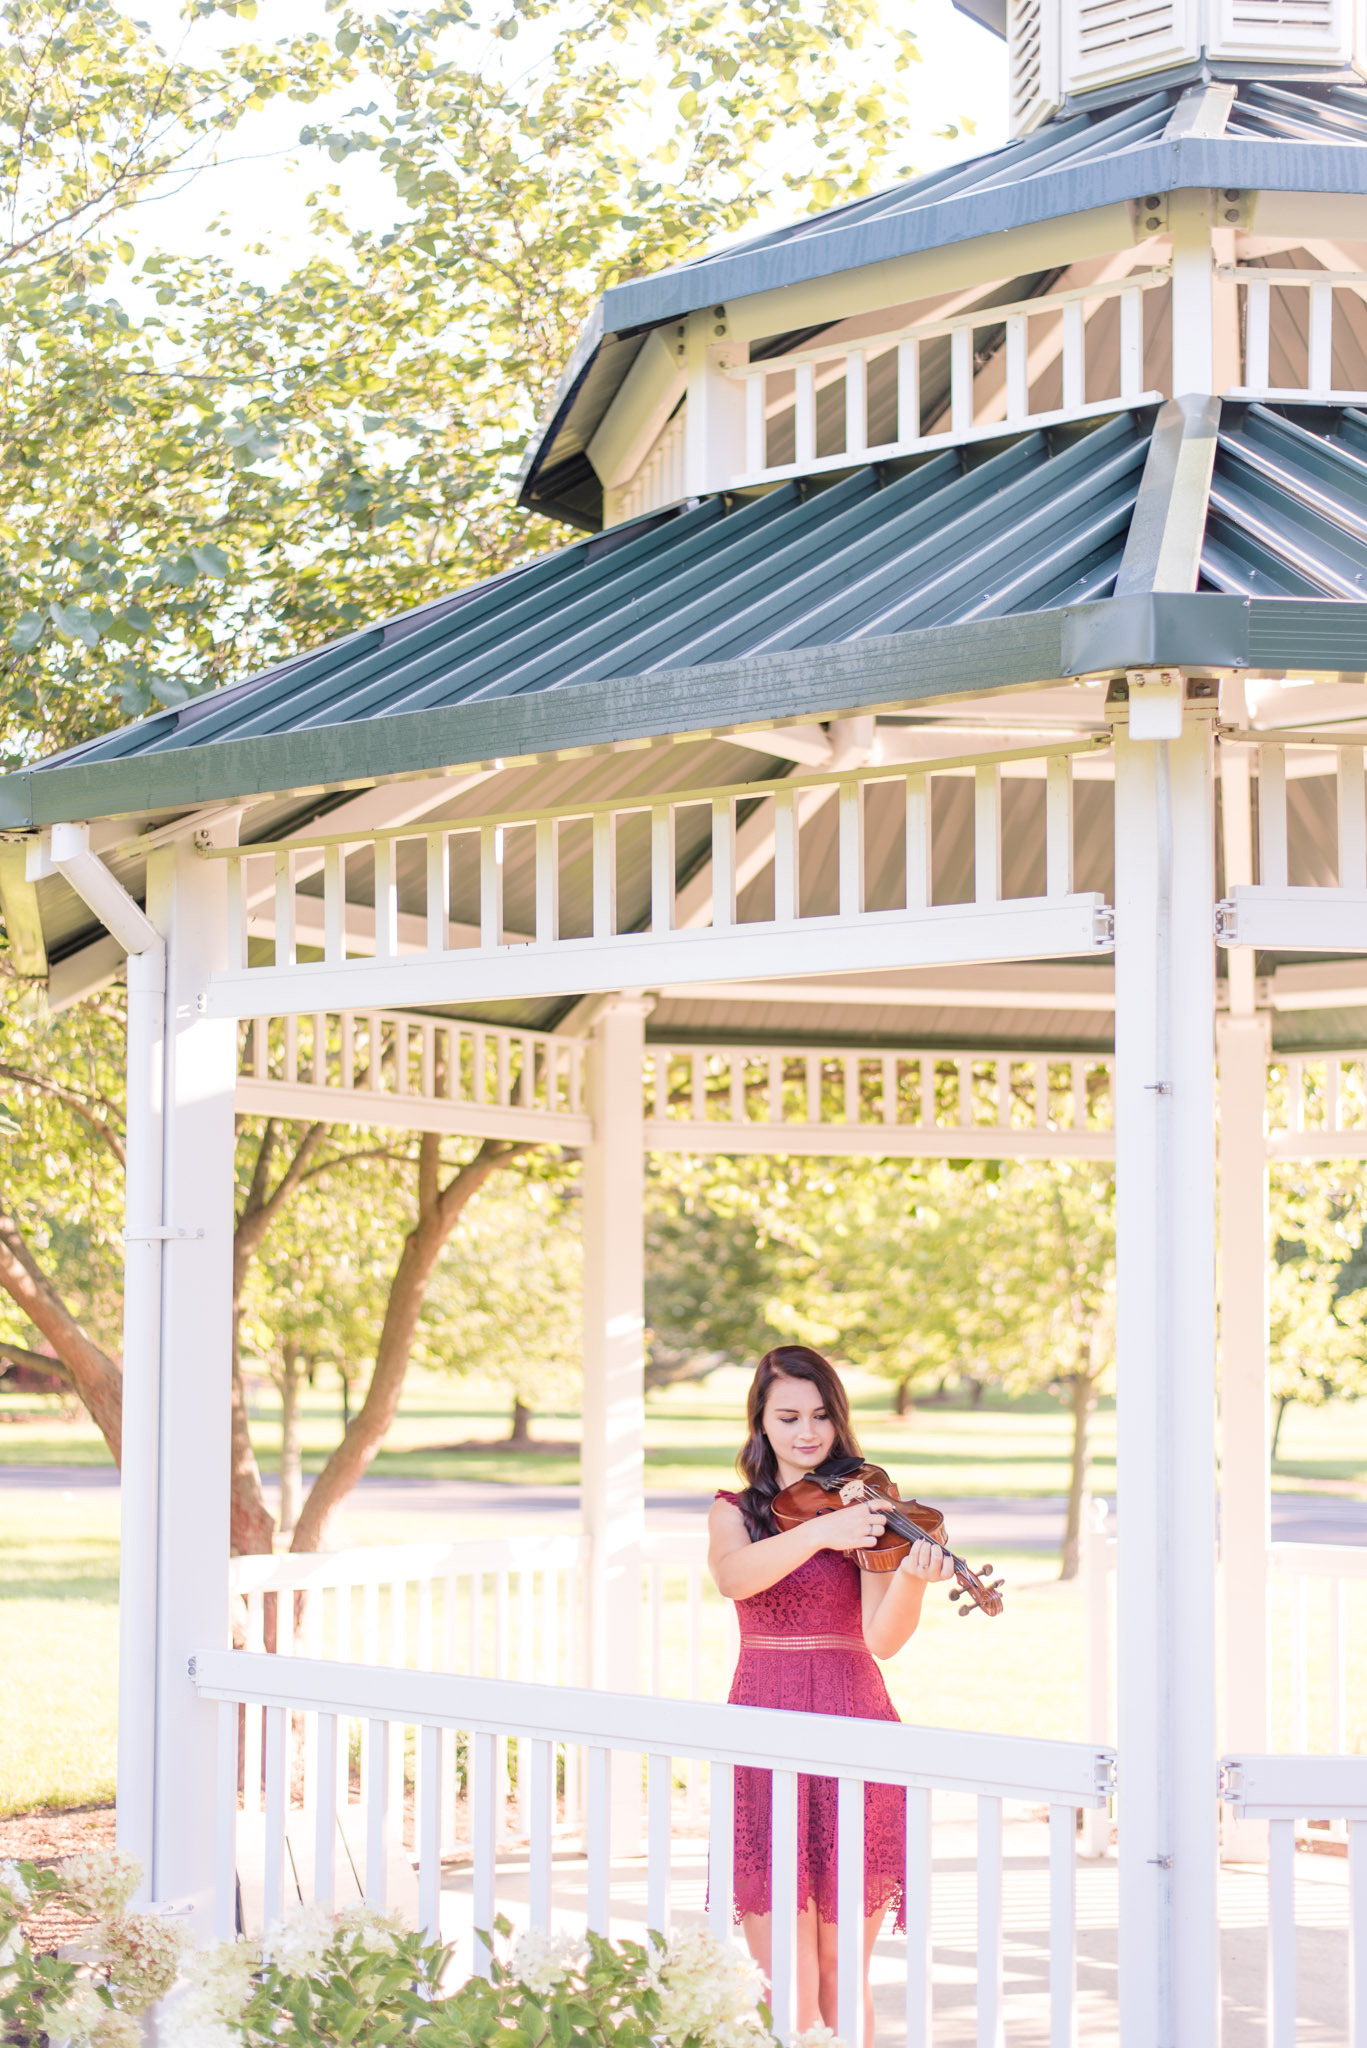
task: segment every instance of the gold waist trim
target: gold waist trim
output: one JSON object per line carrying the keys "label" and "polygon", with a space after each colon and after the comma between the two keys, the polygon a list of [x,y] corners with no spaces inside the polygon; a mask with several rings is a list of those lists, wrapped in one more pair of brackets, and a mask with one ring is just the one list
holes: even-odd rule
{"label": "gold waist trim", "polygon": [[868,1654],[864,1639],[841,1635],[775,1636],[741,1635],[741,1649],[805,1652],[817,1650],[849,1650]]}

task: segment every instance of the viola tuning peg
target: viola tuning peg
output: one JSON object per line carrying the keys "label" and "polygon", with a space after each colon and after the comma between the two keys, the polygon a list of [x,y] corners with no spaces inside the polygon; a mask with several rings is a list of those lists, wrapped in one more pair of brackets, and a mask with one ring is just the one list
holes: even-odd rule
{"label": "viola tuning peg", "polygon": [[959,1607],[957,1611],[961,1618],[966,1617],[974,1611],[974,1603],[969,1602]]}
{"label": "viola tuning peg", "polygon": [[979,1576],[985,1578],[992,1573],[993,1567],[992,1563],[985,1563],[980,1567]]}
{"label": "viola tuning peg", "polygon": [[959,1602],[963,1597],[961,1588],[956,1587],[949,1592],[949,1600],[954,1603]]}

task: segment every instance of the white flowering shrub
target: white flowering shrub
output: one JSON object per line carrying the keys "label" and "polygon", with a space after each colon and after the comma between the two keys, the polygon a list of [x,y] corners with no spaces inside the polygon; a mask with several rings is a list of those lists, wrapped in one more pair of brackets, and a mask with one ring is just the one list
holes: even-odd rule
{"label": "white flowering shrub", "polygon": [[[308,1910],[286,1921],[265,1944],[227,1943],[191,1958],[184,1990],[161,2020],[163,2048],[395,2048],[420,2039],[423,2048],[570,2048],[773,2048],[758,1971],[736,1948],[698,1932],[641,1944],[526,1932],[493,1965],[490,1979],[473,1978],[453,1989],[444,1983],[452,1952],[390,1922],[357,1910],[333,1918]],[[512,1929],[501,1919],[494,1930],[506,1940]]]}
{"label": "white flowering shrub", "polygon": [[[0,2039],[22,2048],[40,2048],[46,2040],[64,2042],[72,2048],[141,2048],[140,2015],[171,1990],[181,1972],[182,1938],[178,1929],[159,1915],[129,1909],[141,1875],[136,1862],[113,1852],[73,1857],[49,1869],[18,1862],[0,1862]],[[23,1921],[54,1905],[88,1923],[62,1955],[35,1955],[23,1932]]]}

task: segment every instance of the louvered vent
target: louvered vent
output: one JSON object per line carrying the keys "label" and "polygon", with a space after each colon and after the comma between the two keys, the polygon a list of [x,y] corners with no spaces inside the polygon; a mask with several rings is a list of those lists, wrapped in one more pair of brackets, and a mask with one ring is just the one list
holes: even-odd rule
{"label": "louvered vent", "polygon": [[1058,0],[1009,0],[1008,37],[1012,135],[1024,134],[1046,120],[1060,105],[1056,27]]}
{"label": "louvered vent", "polygon": [[[1065,91],[1081,91],[1097,84],[1158,70],[1198,55],[1196,26],[1189,0],[1063,0],[1064,33],[1063,84]],[[1291,0],[1225,0],[1228,5],[1291,4]],[[1324,4],[1324,0],[1304,0],[1304,4]]]}
{"label": "louvered vent", "polygon": [[1212,0],[1212,23],[1208,46],[1212,56],[1337,63],[1351,62],[1353,54],[1352,0]]}

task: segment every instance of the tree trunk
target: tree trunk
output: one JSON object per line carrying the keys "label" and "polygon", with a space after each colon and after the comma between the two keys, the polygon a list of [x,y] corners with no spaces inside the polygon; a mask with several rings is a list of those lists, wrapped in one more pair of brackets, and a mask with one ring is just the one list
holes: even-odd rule
{"label": "tree trunk", "polygon": [[507,1439],[508,1444],[524,1445],[530,1441],[530,1423],[532,1411],[522,1400],[520,1396],[514,1396],[509,1435]]}
{"label": "tree trunk", "polygon": [[1080,1371],[1072,1376],[1070,1405],[1073,1423],[1073,1436],[1070,1479],[1065,1530],[1061,1558],[1060,1579],[1073,1579],[1078,1575],[1083,1503],[1090,1479],[1090,1426],[1096,1399],[1096,1382],[1091,1374]]}
{"label": "tree trunk", "polygon": [[970,1390],[970,1408],[976,1411],[981,1407],[985,1391],[986,1383],[982,1378],[970,1376],[968,1382]]}
{"label": "tree trunk", "polygon": [[1275,1464],[1279,1453],[1279,1442],[1285,1415],[1294,1398],[1290,1395],[1277,1396],[1277,1408],[1270,1448],[1270,1463]]}
{"label": "tree trunk", "polygon": [[27,1319],[42,1332],[101,1433],[116,1464],[121,1462],[122,1366],[90,1338],[39,1267],[12,1216],[0,1210],[0,1282]]}
{"label": "tree trunk", "polygon": [[290,1339],[284,1344],[280,1381],[281,1403],[281,1441],[279,1461],[279,1483],[280,1493],[279,1528],[282,1536],[291,1536],[298,1520],[303,1500],[300,1422],[300,1401],[303,1373],[297,1340]]}
{"label": "tree trunk", "polygon": [[396,1415],[426,1290],[439,1257],[467,1203],[493,1172],[529,1148],[486,1139],[470,1162],[458,1170],[444,1190],[439,1188],[440,1140],[436,1133],[424,1133],[419,1144],[419,1218],[404,1242],[391,1287],[371,1378],[363,1403],[309,1493],[291,1542],[293,1552],[311,1552],[325,1548],[331,1523],[379,1449]]}
{"label": "tree trunk", "polygon": [[910,1389],[911,1383],[909,1377],[897,1381],[894,1398],[894,1412],[899,1417],[904,1417],[915,1411],[911,1396]]}

